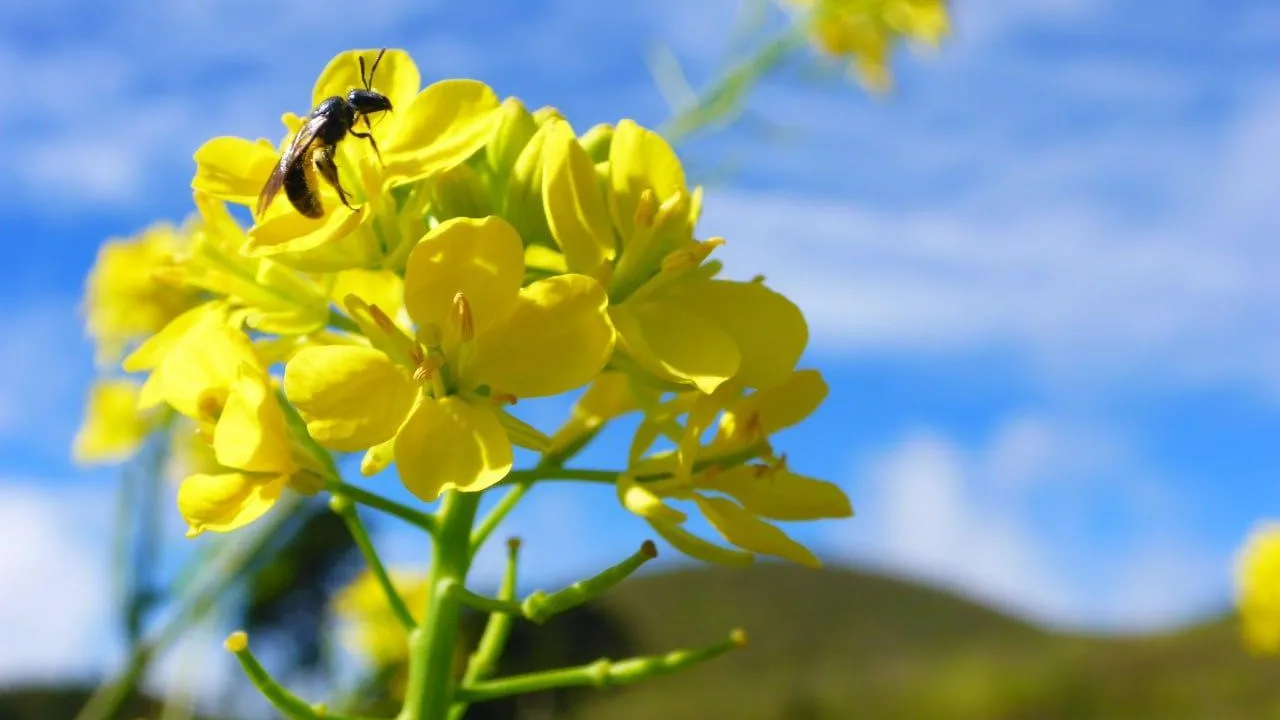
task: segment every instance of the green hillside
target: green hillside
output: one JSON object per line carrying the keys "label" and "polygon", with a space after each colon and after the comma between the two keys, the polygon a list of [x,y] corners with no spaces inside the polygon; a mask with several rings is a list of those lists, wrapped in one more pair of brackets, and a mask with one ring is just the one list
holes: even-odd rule
{"label": "green hillside", "polygon": [[637,579],[618,589],[601,604],[625,626],[640,651],[651,652],[715,640],[737,625],[749,629],[750,647],[690,672],[631,688],[595,692],[575,698],[574,718],[727,718],[805,720],[823,718],[1259,718],[1280,717],[1280,662],[1251,659],[1240,649],[1234,626],[1225,620],[1173,634],[1135,638],[1091,638],[1054,635],[956,597],[897,580],[843,570],[816,572],[780,565],[760,565],[747,570],[701,569]]}

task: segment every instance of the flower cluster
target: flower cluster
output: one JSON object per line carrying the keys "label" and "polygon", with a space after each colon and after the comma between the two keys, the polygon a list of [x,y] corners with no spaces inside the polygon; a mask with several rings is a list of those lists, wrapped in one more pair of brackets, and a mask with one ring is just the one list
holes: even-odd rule
{"label": "flower cluster", "polygon": [[1244,644],[1252,651],[1263,654],[1280,654],[1280,523],[1270,522],[1259,527],[1248,540],[1240,554],[1237,566],[1237,584],[1238,606],[1243,624]]}
{"label": "flower cluster", "polygon": [[890,69],[891,55],[900,41],[905,40],[936,47],[949,31],[950,22],[945,0],[782,0],[783,4],[798,12],[814,44],[825,54],[849,59],[864,85],[873,90],[886,90],[893,84]]}
{"label": "flower cluster", "polygon": [[[125,457],[161,416],[175,415],[207,451],[208,460],[182,479],[177,505],[192,534],[235,530],[264,515],[285,491],[313,493],[340,482],[331,453],[358,453],[361,474],[374,477],[392,467],[404,487],[427,503],[449,491],[480,492],[510,479],[518,447],[540,453],[549,479],[610,420],[632,413],[640,419],[625,466],[614,473],[620,501],[680,550],[708,560],[740,564],[763,552],[814,566],[816,558],[770,522],[848,516],[850,503],[836,486],[793,472],[770,438],[813,413],[827,392],[819,372],[797,368],[808,338],[800,309],[760,280],[725,280],[712,254],[725,240],[696,235],[703,193],[688,184],[680,161],[664,138],[628,119],[579,132],[554,108],[531,111],[474,80],[446,80],[421,88],[419,71],[406,52],[391,50],[382,57],[372,84],[393,107],[369,124],[375,144],[350,135],[334,147],[337,184],[312,178],[323,215],[307,218],[281,196],[259,209],[258,194],[304,119],[287,113],[282,140],[215,137],[195,152],[194,217],[180,228],[158,227],[104,249],[88,285],[89,328],[104,363],[120,359],[127,377],[109,372],[94,392],[76,451],[86,460]],[[519,419],[513,406],[520,400],[584,390],[570,418],[552,434]],[[360,87],[359,59],[372,66],[374,51],[350,51],[334,57],[314,85],[314,102]],[[689,532],[681,502],[700,513],[729,543],[721,546]]]}

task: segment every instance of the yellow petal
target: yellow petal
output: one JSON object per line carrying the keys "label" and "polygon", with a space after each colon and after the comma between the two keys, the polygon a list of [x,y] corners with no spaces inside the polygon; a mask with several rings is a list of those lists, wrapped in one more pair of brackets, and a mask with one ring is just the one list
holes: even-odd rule
{"label": "yellow petal", "polygon": [[287,364],[284,376],[284,392],[307,423],[307,429],[316,441],[327,447],[346,452],[366,449],[392,437],[409,412],[418,389],[403,370],[378,349],[356,346],[319,346],[302,349]]}
{"label": "yellow petal", "polygon": [[739,505],[727,499],[695,495],[695,500],[706,519],[732,544],[755,553],[775,555],[812,568],[819,568],[822,564],[813,553],[787,536],[782,530],[762,520]]}
{"label": "yellow petal", "polygon": [[668,143],[660,135],[629,120],[622,120],[614,130],[609,156],[610,178],[610,209],[616,226],[624,238],[630,238],[634,233],[634,223],[640,195],[646,189],[652,190],[659,205],[676,194],[686,192],[686,181],[680,161]]}
{"label": "yellow petal", "polygon": [[[310,218],[290,209],[277,212],[268,211],[267,216],[250,230],[244,252],[252,256],[261,257],[278,255],[282,253],[298,253],[310,251],[339,242],[353,233],[367,217],[367,205],[360,205],[354,211],[338,203],[336,207],[328,206],[324,215],[319,218]],[[333,268],[343,269],[356,265],[352,264]]]}
{"label": "yellow petal", "polygon": [[457,293],[464,293],[471,310],[474,329],[477,334],[506,315],[516,303],[523,279],[523,248],[520,237],[510,225],[497,216],[481,219],[458,218],[444,222],[425,235],[410,254],[405,272],[405,305],[410,315],[419,326],[434,325],[442,331],[445,327]]}
{"label": "yellow petal", "polygon": [[187,535],[192,538],[204,531],[227,532],[245,526],[265,514],[277,501],[286,484],[286,476],[265,476],[240,473],[196,474],[188,477],[180,484],[177,500],[180,513],[189,526]]}
{"label": "yellow petal", "polygon": [[170,321],[163,329],[149,338],[123,360],[122,367],[127,372],[140,372],[157,367],[172,348],[180,342],[187,332],[204,320],[207,315],[213,314],[220,315],[224,308],[220,302],[209,302],[195,307]]}
{"label": "yellow petal", "polygon": [[402,278],[395,272],[388,270],[349,269],[336,274],[330,293],[330,298],[341,304],[345,302],[346,295],[355,295],[368,304],[377,306],[393,320],[397,319],[403,307],[404,285]]}
{"label": "yellow petal", "polygon": [[796,425],[813,413],[825,398],[829,389],[818,370],[808,369],[794,372],[782,383],[752,393],[730,405],[721,418],[717,434],[710,447],[717,449],[745,446],[758,442],[783,429]]}
{"label": "yellow petal", "polygon": [[138,409],[139,385],[129,379],[99,380],[92,386],[86,406],[84,419],[73,440],[73,458],[79,464],[113,463],[126,459],[138,450],[153,424]]}
{"label": "yellow petal", "polygon": [[494,112],[498,105],[497,97],[487,85],[473,80],[445,80],[427,87],[402,110],[397,110],[396,132],[382,152],[387,180],[391,184],[402,184],[433,175],[440,171],[461,163],[482,147],[489,138],[498,115]]}
{"label": "yellow petal", "polygon": [[796,474],[786,470],[771,471],[752,466],[740,466],[721,472],[702,476],[695,480],[697,488],[719,492],[733,497],[749,512],[762,517],[785,521],[793,521],[848,517],[854,514],[848,498],[840,487],[831,483]]}
{"label": "yellow petal", "polygon": [[455,489],[468,492],[477,492],[492,486],[507,476],[513,464],[512,445],[494,413],[488,407],[476,407],[457,397],[447,397],[442,399],[425,398],[413,411],[396,436],[395,457],[400,478],[405,487],[424,501],[433,501],[443,492]]}
{"label": "yellow petal", "polygon": [[175,410],[193,419],[208,419],[209,414],[221,411],[242,364],[258,367],[258,361],[249,338],[239,331],[227,326],[214,317],[206,317],[180,340],[165,357],[163,366],[157,370],[160,376],[161,391],[165,399]]}
{"label": "yellow petal", "polygon": [[558,394],[585,385],[602,370],[612,354],[615,335],[607,313],[607,298],[601,285],[587,276],[569,274],[538,281],[519,291],[517,303],[504,318],[476,336],[472,362],[461,371],[468,381],[491,386],[494,390],[520,397],[540,397]]}
{"label": "yellow petal", "polygon": [[[372,77],[372,89],[384,95],[391,101],[393,113],[408,107],[420,89],[421,81],[419,70],[409,54],[402,49],[387,49],[383,54]],[[336,96],[345,98],[351,89],[364,89],[364,80],[361,76],[359,59],[363,57],[366,73],[373,70],[373,63],[379,53],[378,49],[351,50],[340,53],[329,62],[319,76],[313,90],[312,107],[319,105],[325,99]],[[375,133],[384,124],[385,120],[374,120]]]}
{"label": "yellow petal", "polygon": [[678,304],[729,334],[737,346],[740,354],[740,364],[735,379],[750,387],[767,387],[787,379],[804,351],[808,336],[807,324],[800,310],[790,300],[757,282],[739,282],[723,280],[699,280],[675,284],[663,294],[663,300]]}
{"label": "yellow petal", "polygon": [[238,377],[230,389],[223,411],[217,421],[213,436],[213,446],[217,463],[230,468],[254,473],[292,474],[298,467],[291,454],[284,416],[266,375],[259,369],[246,363],[240,366]]}
{"label": "yellow petal", "polygon": [[750,553],[723,547],[705,540],[690,533],[677,525],[659,520],[649,520],[650,526],[673,547],[691,557],[717,564],[736,567],[750,566],[754,561],[754,556]]}
{"label": "yellow petal", "polygon": [[623,506],[633,513],[648,520],[674,524],[684,523],[688,517],[682,512],[666,505],[659,496],[649,490],[628,475],[624,474],[618,478],[616,489],[619,499]]}
{"label": "yellow petal", "polygon": [[275,145],[265,138],[254,141],[237,137],[215,137],[202,145],[196,152],[194,157],[197,167],[191,187],[226,201],[252,207],[256,205],[260,192],[272,173],[279,159]]}
{"label": "yellow petal", "polygon": [[627,354],[641,366],[663,379],[690,383],[705,393],[710,393],[736,373],[739,366],[738,349],[731,336],[715,325],[673,303],[662,301],[650,301],[610,306],[610,314],[619,335],[619,342]]}
{"label": "yellow petal", "polygon": [[554,249],[541,245],[528,245],[525,249],[525,266],[528,271],[537,271],[544,275],[564,274],[568,271],[564,255]]}
{"label": "yellow petal", "polygon": [[615,256],[615,242],[606,204],[596,177],[594,164],[580,145],[568,123],[558,120],[548,122],[549,129],[543,152],[542,198],[552,235],[564,254],[569,271],[595,276],[601,265]]}

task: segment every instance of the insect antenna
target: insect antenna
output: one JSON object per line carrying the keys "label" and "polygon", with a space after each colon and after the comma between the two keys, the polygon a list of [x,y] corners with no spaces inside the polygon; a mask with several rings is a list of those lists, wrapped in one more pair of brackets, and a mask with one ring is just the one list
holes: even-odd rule
{"label": "insect antenna", "polygon": [[359,63],[361,74],[361,78],[364,84],[366,90],[372,90],[371,84],[374,74],[387,48],[384,48],[379,51],[372,64],[367,75],[365,72],[364,57],[359,55]]}

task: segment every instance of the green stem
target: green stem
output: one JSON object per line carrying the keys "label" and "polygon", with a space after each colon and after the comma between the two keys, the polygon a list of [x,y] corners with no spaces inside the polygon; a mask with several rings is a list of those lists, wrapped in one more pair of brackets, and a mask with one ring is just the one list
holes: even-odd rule
{"label": "green stem", "polygon": [[602,594],[623,581],[647,562],[657,557],[657,549],[652,541],[646,540],[638,551],[623,561],[588,579],[574,583],[563,589],[550,594],[540,591],[532,592],[521,604],[522,615],[536,623],[541,623],[552,616],[582,604]]}
{"label": "green stem", "polygon": [[354,716],[343,715],[331,712],[323,706],[312,706],[283,687],[275,681],[248,648],[248,640],[244,632],[231,633],[225,643],[225,647],[234,654],[251,682],[268,701],[287,718],[291,720],[367,720]]}
{"label": "green stem", "polygon": [[351,333],[361,333],[361,328],[357,323],[345,314],[331,307],[329,314],[328,324],[333,327]]}
{"label": "green stem", "polygon": [[[514,615],[506,613],[492,613],[489,617],[479,643],[469,660],[463,681],[463,685],[470,685],[487,678],[496,672],[499,660],[503,652],[514,621]],[[508,553],[505,573],[498,594],[498,600],[513,601],[515,596],[517,580],[518,553],[520,546],[519,538],[511,538],[508,542]],[[451,707],[448,720],[462,720],[468,707],[467,702],[457,701]]]}
{"label": "green stem", "polygon": [[337,481],[332,484],[332,492],[350,499],[355,502],[398,518],[434,534],[437,530],[437,521],[432,515],[394,501],[342,481]]}
{"label": "green stem", "polygon": [[517,484],[498,502],[482,520],[471,536],[470,545],[472,554],[477,553],[489,537],[523,498],[533,485],[533,481],[525,481]]}
{"label": "green stem", "polygon": [[405,703],[398,720],[444,720],[452,703],[454,660],[462,607],[461,596],[471,560],[470,537],[479,501],[479,494],[451,491],[445,494],[439,514],[439,526],[433,545],[431,570],[428,580],[429,594],[425,617],[421,625],[410,634],[410,661]]}
{"label": "green stem", "polygon": [[505,600],[498,598],[492,598],[475,593],[467,589],[462,589],[459,594],[460,601],[465,605],[474,609],[494,614],[523,615],[524,609],[520,602],[513,600]]}
{"label": "green stem", "polygon": [[348,498],[335,494],[330,500],[330,508],[344,520],[354,540],[382,589],[393,612],[406,631],[411,632],[416,629],[417,624],[396,588],[370,539],[367,530],[359,518],[356,508]]}
{"label": "green stem", "polygon": [[[610,470],[580,469],[554,467],[537,467],[524,470],[513,470],[501,484],[512,485],[548,480],[564,480],[606,483],[615,483],[622,472]],[[738,449],[698,460],[694,463],[693,472],[698,473],[711,468],[728,469],[745,463],[768,453],[771,448],[767,442],[752,444]],[[650,482],[667,479],[675,475],[669,470],[636,475],[634,479],[639,482]]]}
{"label": "green stem", "polygon": [[528,674],[475,683],[463,687],[458,694],[468,702],[478,702],[516,695],[568,687],[605,687],[628,684],[679,671],[714,658],[746,644],[746,635],[740,630],[735,630],[725,641],[700,649],[675,651],[661,655],[640,657],[615,662],[605,659],[586,665]]}

